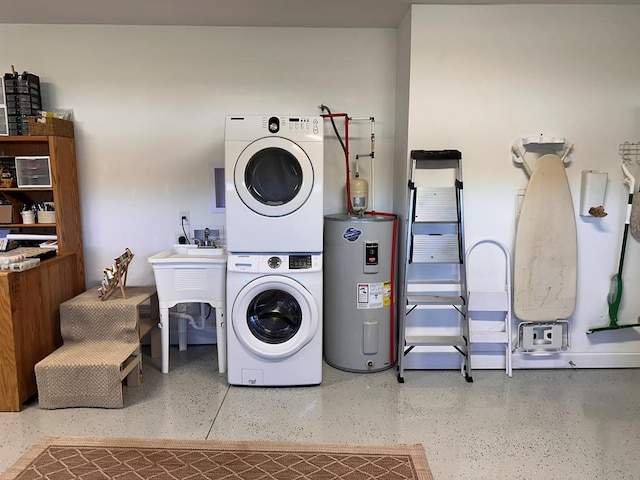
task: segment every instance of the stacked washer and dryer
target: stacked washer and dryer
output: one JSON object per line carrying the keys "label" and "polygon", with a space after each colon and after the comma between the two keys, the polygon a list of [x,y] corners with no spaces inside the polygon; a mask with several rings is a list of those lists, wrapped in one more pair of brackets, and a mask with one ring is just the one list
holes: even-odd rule
{"label": "stacked washer and dryer", "polygon": [[323,210],[323,125],[321,117],[299,116],[246,115],[226,117],[225,130],[225,183],[228,262],[227,267],[227,334],[228,382],[233,385],[274,386],[314,385],[322,382]]}

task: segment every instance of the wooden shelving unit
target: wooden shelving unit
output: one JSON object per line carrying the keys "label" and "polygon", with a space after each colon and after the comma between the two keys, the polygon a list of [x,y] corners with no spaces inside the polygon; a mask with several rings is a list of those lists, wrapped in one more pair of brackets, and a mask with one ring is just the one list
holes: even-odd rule
{"label": "wooden shelving unit", "polygon": [[[51,187],[0,188],[0,196],[12,205],[12,223],[0,223],[0,228],[26,234],[56,234],[58,243],[58,255],[43,262],[37,267],[23,272],[0,272],[0,411],[19,411],[23,402],[37,393],[34,366],[62,344],[59,315],[60,304],[86,290],[78,181],[74,138],[53,136],[0,136],[0,153],[9,156],[49,156]],[[55,223],[43,223],[25,224],[21,223],[20,211],[23,204],[36,204],[42,202],[55,202]]]}
{"label": "wooden shelving unit", "polygon": [[[8,156],[49,156],[51,172],[51,187],[0,188],[0,196],[11,203],[13,211],[13,223],[0,224],[0,229],[10,229],[19,233],[48,234],[56,234],[58,241],[58,249],[60,253],[71,252],[76,254],[76,282],[85,285],[85,278],[82,234],[75,143],[73,138],[53,136],[0,136],[0,152]],[[47,223],[22,224],[20,213],[23,204],[35,204],[49,201],[54,201],[57,221],[53,224]]]}

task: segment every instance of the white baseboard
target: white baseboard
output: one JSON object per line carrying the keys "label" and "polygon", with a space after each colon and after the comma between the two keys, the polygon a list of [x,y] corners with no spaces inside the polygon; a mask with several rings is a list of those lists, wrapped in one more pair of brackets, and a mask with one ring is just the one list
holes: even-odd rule
{"label": "white baseboard", "polygon": [[[633,352],[619,353],[585,353],[563,352],[550,355],[539,355],[516,353],[512,355],[512,369],[552,369],[575,368],[640,368],[640,353]],[[405,369],[460,369],[460,355],[456,353],[449,353],[439,352],[437,353],[412,353],[405,357]],[[473,354],[472,359],[472,369],[505,369],[504,354]]]}

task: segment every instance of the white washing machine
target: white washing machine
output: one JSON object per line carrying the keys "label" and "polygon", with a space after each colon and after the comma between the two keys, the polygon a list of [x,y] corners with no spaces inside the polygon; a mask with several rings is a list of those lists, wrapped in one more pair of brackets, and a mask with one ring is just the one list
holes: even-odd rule
{"label": "white washing machine", "polygon": [[227,251],[232,253],[293,252],[321,252],[323,245],[323,172],[324,150],[322,116],[299,116],[246,115],[248,116],[227,116],[225,130],[225,184],[227,236]]}
{"label": "white washing machine", "polygon": [[322,293],[323,289],[322,272],[322,254],[279,254],[243,255],[229,254],[227,266],[227,362],[228,382],[232,385],[267,386],[319,385],[322,380]]}

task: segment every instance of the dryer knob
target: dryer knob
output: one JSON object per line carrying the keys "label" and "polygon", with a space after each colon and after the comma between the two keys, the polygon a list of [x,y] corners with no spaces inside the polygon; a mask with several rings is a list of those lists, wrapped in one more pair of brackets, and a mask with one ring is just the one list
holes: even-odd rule
{"label": "dryer knob", "polygon": [[280,267],[282,262],[280,258],[280,257],[273,256],[268,259],[268,264],[270,268],[275,269]]}

